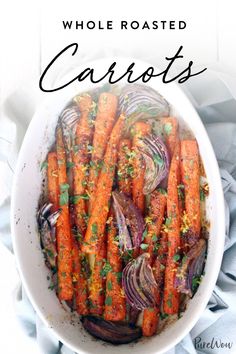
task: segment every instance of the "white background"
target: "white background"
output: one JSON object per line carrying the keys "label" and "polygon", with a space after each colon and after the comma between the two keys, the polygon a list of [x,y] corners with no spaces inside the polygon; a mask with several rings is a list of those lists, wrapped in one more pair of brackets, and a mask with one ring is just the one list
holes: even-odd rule
{"label": "white background", "polygon": [[[92,0],[76,1],[18,1],[9,0],[1,2],[0,21],[1,30],[0,81],[0,104],[7,98],[22,87],[31,87],[37,96],[42,96],[38,89],[38,82],[39,76],[46,64],[66,45],[75,41],[79,43],[78,61],[85,56],[89,57],[115,54],[147,59],[156,56],[161,62],[156,64],[161,66],[165,56],[173,55],[180,45],[184,46],[185,61],[193,60],[196,66],[213,66],[218,63],[223,64],[226,71],[236,75],[236,49],[235,0],[200,0],[196,1],[182,0],[159,0],[139,1],[135,0],[117,1]],[[37,354],[38,350],[33,341],[24,336],[15,318],[12,306],[12,293],[17,281],[14,258],[0,244],[0,323],[1,353],[6,354],[22,353],[27,354]],[[126,31],[122,33],[116,30],[110,31],[63,31],[61,20],[99,20],[123,20],[183,20],[187,22],[187,29],[180,31]],[[1,183],[0,192],[10,187]]]}

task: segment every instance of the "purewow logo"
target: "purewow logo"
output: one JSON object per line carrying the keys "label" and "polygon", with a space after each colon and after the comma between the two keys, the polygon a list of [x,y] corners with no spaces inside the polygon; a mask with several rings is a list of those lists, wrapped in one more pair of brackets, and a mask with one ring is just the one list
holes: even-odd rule
{"label": "purewow logo", "polygon": [[233,345],[233,342],[230,342],[224,341],[220,338],[218,338],[212,337],[210,341],[203,341],[201,337],[197,337],[194,339],[194,343],[195,349],[232,349]]}

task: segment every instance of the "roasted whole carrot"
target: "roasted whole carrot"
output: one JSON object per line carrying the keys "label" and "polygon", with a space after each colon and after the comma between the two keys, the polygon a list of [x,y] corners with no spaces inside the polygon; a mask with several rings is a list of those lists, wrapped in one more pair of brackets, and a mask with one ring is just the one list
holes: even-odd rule
{"label": "roasted whole carrot", "polygon": [[143,336],[149,337],[154,335],[157,331],[158,324],[159,320],[159,315],[160,311],[158,307],[152,307],[154,308],[149,308],[145,309],[143,313],[142,332]]}
{"label": "roasted whole carrot", "polygon": [[167,217],[166,221],[168,238],[168,253],[165,271],[165,283],[164,288],[163,309],[166,314],[177,314],[179,309],[179,294],[174,285],[175,281],[176,272],[178,264],[180,243],[180,215],[179,208],[178,187],[180,179],[180,145],[181,144],[177,143],[171,163],[168,179],[167,198]]}
{"label": "roasted whole carrot", "polygon": [[148,216],[146,219],[147,221],[147,231],[143,241],[142,245],[145,245],[141,251],[149,253],[150,257],[150,264],[152,265],[155,257],[157,253],[158,248],[157,248],[161,230],[164,218],[166,207],[166,195],[156,189],[151,195]]}
{"label": "roasted whole carrot", "polygon": [[73,188],[74,202],[75,222],[79,233],[83,236],[85,232],[86,228],[86,214],[87,210],[86,205],[87,196],[86,191],[88,180],[88,165],[90,157],[89,147],[91,143],[93,132],[93,128],[91,124],[90,114],[92,107],[92,99],[90,95],[86,94],[86,95],[76,97],[76,101],[79,107],[81,115],[80,116],[79,122],[76,128],[75,141],[75,146],[73,146],[72,158],[73,160]]}
{"label": "roasted whole carrot", "polygon": [[133,164],[133,168],[134,172],[133,177],[133,183],[132,192],[133,200],[136,206],[144,213],[145,205],[145,197],[143,193],[144,182],[145,170],[145,164],[141,154],[139,150],[140,144],[140,139],[146,135],[151,132],[151,127],[147,123],[141,122],[136,122],[133,127],[132,134],[133,134],[132,149],[134,153]]}
{"label": "roasted whole carrot", "polygon": [[167,118],[162,118],[161,123],[162,121],[163,132],[165,139],[166,144],[171,158],[172,158],[176,144],[177,143],[179,139],[178,134],[178,122],[176,118],[174,117],[165,117]]}
{"label": "roasted whole carrot", "polygon": [[89,313],[96,315],[102,315],[104,310],[105,294],[105,284],[106,280],[105,278],[106,272],[105,274],[106,256],[106,240],[104,235],[100,243],[100,248],[95,257],[94,264],[92,268],[92,272],[89,285]]}
{"label": "roasted whole carrot", "polygon": [[132,184],[133,168],[131,162],[131,140],[127,139],[121,139],[119,146],[118,159],[118,169],[117,173],[118,177],[118,184],[119,190],[125,193],[129,196],[132,194]]}
{"label": "roasted whole carrot", "polygon": [[117,239],[117,230],[114,224],[114,216],[112,212],[110,214],[108,227],[107,238],[107,263],[109,266],[109,270],[106,277],[106,297],[105,304],[104,317],[106,320],[117,321],[124,321],[126,316],[126,305],[125,296],[121,284],[122,260],[120,256],[119,243]]}
{"label": "roasted whole carrot", "polygon": [[82,246],[82,251],[89,254],[96,254],[100,247],[100,240],[102,240],[104,235],[107,218],[109,210],[109,203],[110,199],[117,160],[118,150],[118,146],[122,132],[124,124],[125,116],[121,115],[115,125],[113,129],[109,140],[104,158],[103,168],[102,168],[96,188],[96,192],[95,197],[96,203],[95,203],[90,216],[87,228]]}
{"label": "roasted whole carrot", "polygon": [[163,227],[160,233],[159,244],[157,252],[157,256],[153,264],[153,268],[155,279],[158,285],[158,289],[163,289],[165,270],[167,257],[168,251],[168,234]]}
{"label": "roasted whole carrot", "polygon": [[80,246],[86,229],[86,201],[87,197],[86,193],[87,181],[88,177],[87,175],[88,163],[90,158],[89,147],[91,143],[93,131],[93,127],[90,116],[93,105],[92,97],[85,93],[84,95],[76,96],[74,99],[78,106],[80,111],[80,117],[79,122],[76,128],[75,140],[75,144],[73,147],[72,157],[73,165],[73,215],[73,220],[75,223],[77,231],[77,239],[73,238],[73,248],[72,252],[73,262],[73,278],[76,307],[78,313],[82,315],[88,314],[88,287],[85,269],[86,257],[80,250]]}
{"label": "roasted whole carrot", "polygon": [[88,292],[86,274],[85,268],[84,270],[86,260],[84,255],[80,252],[79,246],[76,240],[74,238],[73,240],[72,254],[73,262],[73,274],[72,278],[74,287],[75,300],[76,310],[80,315],[85,315],[89,313],[88,308]]}
{"label": "roasted whole carrot", "polygon": [[58,173],[58,165],[57,156],[56,152],[49,152],[48,155],[47,159],[48,165],[47,172],[48,190],[48,194],[49,202],[53,204],[51,211],[54,212],[58,210],[59,200],[59,194]]}
{"label": "roasted whole carrot", "polygon": [[106,148],[107,142],[109,138],[115,121],[116,115],[117,105],[118,101],[116,96],[110,93],[105,92],[100,95],[98,103],[98,109],[95,121],[95,129],[93,139],[93,145],[90,164],[89,179],[88,185],[89,203],[89,210],[91,213],[95,198],[95,191],[99,176],[103,163],[103,158]]}
{"label": "roasted whole carrot", "polygon": [[[149,211],[148,215],[147,234],[146,234],[142,245],[146,245],[143,250],[144,252],[148,252],[150,256],[150,263],[152,266],[155,261],[155,256],[157,255],[160,245],[160,235],[165,213],[166,207],[166,195],[156,189],[151,195]],[[143,314],[142,331],[144,336],[153,336],[156,332],[159,318],[160,306],[160,284],[158,284],[157,300],[156,300],[159,305],[153,308],[149,308],[144,310]]]}
{"label": "roasted whole carrot", "polygon": [[66,154],[64,145],[63,140],[61,128],[58,128],[56,135],[56,145],[58,164],[58,179],[60,191],[59,205],[61,210],[61,212],[58,218],[56,226],[57,247],[58,255],[57,259],[58,263],[58,296],[60,300],[71,300],[73,295],[72,276],[72,240],[71,233],[69,212],[68,201],[68,190],[69,186],[67,182],[66,167]]}
{"label": "roasted whole carrot", "polygon": [[191,247],[199,238],[200,234],[201,222],[200,199],[200,166],[198,146],[196,140],[182,140],[181,143],[181,179],[184,186],[185,201],[184,222],[184,227],[183,232],[186,233],[187,239],[187,248]]}
{"label": "roasted whole carrot", "polygon": [[[153,335],[156,334],[158,326],[160,316],[161,308],[161,299],[163,286],[165,263],[165,254],[161,253],[164,257],[159,258],[158,256],[154,261],[153,266],[153,274],[158,286],[158,288],[156,292],[156,301],[158,305],[156,307],[144,310],[142,327],[142,331],[143,335],[148,337]],[[162,246],[158,247],[158,252]],[[162,242],[164,247],[164,239]],[[165,252],[164,249],[163,247],[163,251]],[[163,236],[162,232],[161,233]]]}

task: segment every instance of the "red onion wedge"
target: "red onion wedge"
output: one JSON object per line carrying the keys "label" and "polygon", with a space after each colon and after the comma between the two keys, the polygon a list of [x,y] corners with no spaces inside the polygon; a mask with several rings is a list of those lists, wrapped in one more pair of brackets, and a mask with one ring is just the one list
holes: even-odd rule
{"label": "red onion wedge", "polygon": [[125,252],[123,251],[139,248],[142,240],[142,236],[145,226],[144,222],[143,217],[140,210],[135,205],[131,199],[125,194],[121,192],[115,191],[112,193],[113,199],[113,203],[116,219],[117,224],[119,231],[119,242],[121,251]]}
{"label": "red onion wedge", "polygon": [[152,307],[156,305],[156,297],[155,295],[158,289],[158,287],[154,277],[152,269],[149,263],[149,259],[150,255],[148,253],[144,253],[128,263],[124,269],[122,275],[122,284],[126,297],[127,302],[132,306],[140,310],[147,308]]}
{"label": "red onion wedge", "polygon": [[168,102],[157,92],[149,87],[143,85],[135,84],[133,85],[127,85],[122,89],[119,100],[119,113],[125,113],[127,118],[126,123],[126,130],[128,131],[131,126],[138,120],[144,120],[152,118],[156,119],[160,117],[169,116],[170,108]]}
{"label": "red onion wedge", "polygon": [[142,331],[140,327],[132,326],[124,322],[117,322],[107,321],[99,317],[89,315],[82,317],[81,321],[85,329],[92,335],[107,342],[114,344],[125,344],[129,343],[138,339],[142,336]]}
{"label": "red onion wedge", "polygon": [[197,287],[195,283],[197,279],[201,276],[203,269],[205,260],[206,250],[206,240],[200,239],[190,250],[187,254],[183,257],[182,262],[176,273],[175,285],[178,290],[182,293],[192,296],[196,290]]}
{"label": "red onion wedge", "polygon": [[155,135],[151,134],[142,139],[142,144],[140,148],[140,152],[141,152],[145,161],[146,166],[145,175],[145,182],[143,192],[145,195],[149,194],[154,191],[161,181],[165,179],[168,173],[169,169],[169,154],[165,145],[161,139]]}
{"label": "red onion wedge", "polygon": [[60,210],[53,213],[51,212],[52,204],[50,203],[46,203],[41,207],[40,207],[37,213],[37,219],[38,227],[40,235],[41,246],[44,251],[47,265],[50,269],[55,270],[57,253],[56,246],[56,241],[55,228],[58,218],[60,214]]}
{"label": "red onion wedge", "polygon": [[75,132],[76,126],[78,124],[80,116],[80,112],[78,107],[76,105],[72,105],[64,110],[61,115],[59,120],[59,124],[61,125],[63,133],[63,136],[67,153],[71,151],[73,143],[73,136]]}

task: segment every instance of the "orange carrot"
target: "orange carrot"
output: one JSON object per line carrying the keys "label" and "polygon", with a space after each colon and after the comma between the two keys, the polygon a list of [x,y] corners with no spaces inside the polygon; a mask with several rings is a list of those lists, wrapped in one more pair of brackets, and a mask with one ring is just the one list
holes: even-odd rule
{"label": "orange carrot", "polygon": [[199,239],[200,233],[201,224],[200,201],[200,164],[199,153],[197,143],[195,140],[182,140],[181,143],[181,180],[184,185],[185,199],[185,227],[185,231],[187,235],[187,239],[188,247],[190,247]]}
{"label": "orange carrot", "polygon": [[58,218],[56,226],[57,245],[58,255],[58,295],[60,300],[71,300],[73,295],[72,276],[72,239],[71,234],[69,213],[68,202],[68,188],[66,170],[66,154],[64,145],[63,141],[61,128],[58,128],[57,131],[56,147],[57,153],[57,158],[60,163],[58,163],[58,179],[60,190],[60,200],[59,204],[60,206],[61,212]]}
{"label": "orange carrot", "polygon": [[110,268],[106,278],[106,295],[104,317],[106,320],[117,321],[124,321],[126,314],[126,303],[124,294],[122,289],[121,282],[122,260],[120,256],[119,243],[116,239],[117,235],[117,230],[114,224],[114,217],[111,212],[109,219],[108,231],[107,236],[108,236],[107,243],[107,263]]}
{"label": "orange carrot", "polygon": [[166,206],[166,195],[156,189],[151,195],[149,211],[147,221],[147,234],[146,234],[142,244],[145,245],[143,251],[144,252],[148,252],[150,256],[150,263],[152,266],[157,251],[156,246],[158,243],[159,238],[165,212]]}
{"label": "orange carrot", "polygon": [[171,158],[172,158],[176,144],[179,139],[178,134],[178,122],[176,118],[174,117],[167,117],[162,119],[163,132],[167,146]]}
{"label": "orange carrot", "polygon": [[89,159],[90,157],[88,149],[89,145],[91,142],[93,131],[90,118],[90,114],[92,107],[92,99],[90,95],[87,94],[78,96],[73,99],[78,105],[81,114],[79,122],[76,128],[75,143],[72,154],[73,166],[73,183],[74,205],[74,220],[77,228],[77,232],[80,236],[80,242],[73,237],[73,249],[72,253],[73,259],[73,278],[75,294],[77,312],[82,315],[88,314],[88,296],[87,281],[84,266],[86,260],[85,255],[83,255],[79,248],[86,229],[86,223],[85,219],[86,215],[86,200],[87,170]]}
{"label": "orange carrot", "polygon": [[153,264],[153,268],[155,279],[158,285],[158,289],[162,289],[163,287],[165,270],[168,251],[168,235],[166,231],[162,228],[161,232],[160,233],[159,246],[157,252],[157,256]]}
{"label": "orange carrot", "polygon": [[115,125],[113,129],[109,140],[104,158],[104,162],[103,167],[100,173],[99,179],[97,184],[95,197],[96,203],[95,203],[90,216],[82,247],[82,251],[86,253],[95,254],[100,247],[100,241],[103,237],[108,214],[109,210],[109,200],[110,200],[117,159],[117,153],[119,141],[122,133],[124,122],[125,116],[121,115]]}
{"label": "orange carrot", "polygon": [[75,221],[78,231],[83,235],[86,229],[86,224],[85,220],[86,212],[86,201],[87,197],[86,193],[88,164],[90,156],[88,149],[88,147],[91,142],[93,131],[92,127],[90,123],[90,119],[89,115],[92,107],[92,97],[88,95],[78,96],[76,98],[81,114],[79,122],[76,129],[75,144],[72,155],[74,165],[73,166],[73,187],[74,201]]}
{"label": "orange carrot", "polygon": [[141,122],[137,122],[134,124],[133,131],[133,138],[132,147],[135,155],[133,161],[133,167],[134,173],[132,193],[133,197],[133,200],[137,207],[144,213],[145,205],[145,197],[143,193],[144,182],[145,168],[145,164],[143,160],[142,156],[138,148],[139,148],[140,144],[140,138],[144,137],[146,135],[151,132],[151,127],[147,123]]}
{"label": "orange carrot", "polygon": [[105,274],[103,274],[104,266],[105,266],[106,250],[106,242],[105,237],[104,235],[101,244],[100,249],[96,255],[95,258],[94,266],[92,268],[92,272],[90,280],[89,291],[89,301],[90,313],[96,315],[102,315],[104,310],[105,294]]}
{"label": "orange carrot", "polygon": [[142,332],[143,336],[149,337],[155,334],[156,333],[159,320],[159,312],[160,312],[158,307],[152,307],[154,308],[149,308],[145,309],[143,313]]}
{"label": "orange carrot", "polygon": [[[152,265],[154,261],[155,253],[156,255],[159,249],[155,247],[157,246],[159,247],[160,234],[165,212],[166,206],[166,195],[156,190],[152,193],[150,203],[148,218],[147,233],[144,239],[143,244],[149,246],[144,248],[144,252],[148,252],[150,256],[150,264]],[[145,309],[143,313],[142,332],[144,336],[153,336],[156,332],[159,318],[160,306],[155,306],[157,307]],[[156,295],[157,299],[156,300],[159,305],[160,301],[160,286]]]}
{"label": "orange carrot", "polygon": [[165,271],[165,282],[164,291],[163,308],[165,313],[170,314],[174,314],[178,313],[179,307],[179,294],[174,285],[176,272],[178,264],[178,255],[180,244],[180,218],[179,207],[178,192],[178,188],[180,177],[180,145],[181,144],[177,143],[171,163],[168,179],[167,200],[167,217],[166,224],[168,228],[168,254],[166,266]]}
{"label": "orange carrot", "polygon": [[74,238],[73,240],[72,256],[73,260],[73,278],[72,276],[74,286],[75,298],[76,308],[77,312],[81,315],[85,315],[88,314],[88,305],[87,284],[87,280],[85,274],[85,269],[83,269],[85,266],[86,259],[80,251],[79,246],[76,240]]}
{"label": "orange carrot", "polygon": [[106,149],[106,145],[112,130],[115,121],[117,106],[117,97],[110,93],[105,92],[100,95],[98,103],[98,110],[95,122],[95,128],[93,140],[93,147],[90,164],[91,164],[89,175],[88,192],[90,198],[89,201],[89,210],[91,213],[95,198],[95,191],[99,175],[101,170],[103,158]]}
{"label": "orange carrot", "polygon": [[49,202],[53,204],[52,209],[54,213],[57,209],[58,211],[59,197],[59,193],[58,174],[58,167],[57,156],[56,152],[49,152],[48,155],[47,159],[48,165],[47,171],[48,189],[48,194]]}
{"label": "orange carrot", "polygon": [[118,177],[118,182],[119,190],[125,193],[130,196],[132,193],[132,165],[130,164],[131,152],[131,141],[128,139],[123,138],[120,142],[119,146],[118,159],[118,169],[117,173]]}

